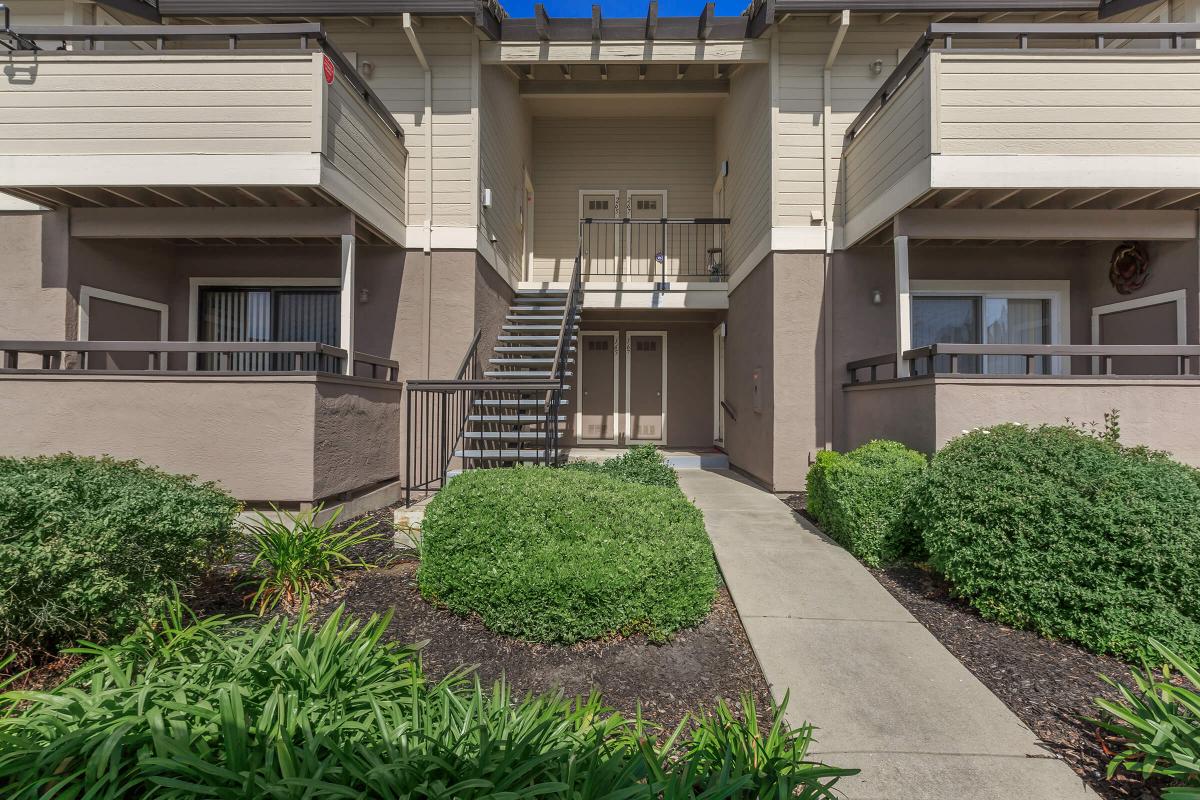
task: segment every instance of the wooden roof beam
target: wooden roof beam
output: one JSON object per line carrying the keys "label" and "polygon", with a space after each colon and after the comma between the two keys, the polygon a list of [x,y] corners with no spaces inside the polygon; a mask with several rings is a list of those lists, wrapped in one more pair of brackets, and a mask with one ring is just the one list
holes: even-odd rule
{"label": "wooden roof beam", "polygon": [[598,3],[591,6],[591,16],[592,26],[591,33],[593,41],[598,42],[602,39],[601,29],[602,17],[601,7]]}
{"label": "wooden roof beam", "polygon": [[541,41],[546,42],[550,41],[549,28],[550,20],[543,4],[537,3],[534,7],[535,24],[538,36]]}
{"label": "wooden roof beam", "polygon": [[704,6],[699,18],[698,31],[697,37],[701,40],[707,40],[712,33],[713,23],[713,18],[715,15],[715,2],[708,2]]}
{"label": "wooden roof beam", "polygon": [[647,10],[645,37],[648,40],[654,40],[657,30],[658,8],[658,4],[657,0],[650,0]]}

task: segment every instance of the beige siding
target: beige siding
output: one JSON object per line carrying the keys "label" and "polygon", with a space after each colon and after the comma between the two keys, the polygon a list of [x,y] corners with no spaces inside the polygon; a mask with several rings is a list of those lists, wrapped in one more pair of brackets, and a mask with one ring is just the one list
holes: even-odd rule
{"label": "beige siding", "polygon": [[13,28],[19,31],[22,26],[46,26],[70,24],[67,15],[67,2],[63,0],[8,0],[4,3],[10,10],[10,17]]}
{"label": "beige siding", "polygon": [[370,61],[375,69],[368,82],[404,129],[409,156],[408,169],[409,190],[407,220],[411,231],[424,222],[428,214],[427,159],[425,135],[426,125],[433,126],[433,221],[436,226],[471,226],[476,224],[477,202],[475,191],[477,169],[473,101],[477,87],[472,55],[478,41],[470,25],[459,19],[424,18],[416,34],[431,65],[433,77],[432,120],[424,117],[424,74],[405,35],[399,19],[374,18],[371,28],[352,20],[324,20],[334,42],[341,50],[356,53],[359,63]]}
{"label": "beige siding", "polygon": [[356,191],[380,206],[396,219],[405,220],[405,151],[400,139],[377,120],[374,112],[344,78],[340,77],[328,88],[325,139],[325,155],[333,166],[351,180]]}
{"label": "beige siding", "polygon": [[1200,155],[1200,55],[1190,56],[1173,53],[1137,55],[1127,52],[1073,56],[942,54],[939,80],[941,152],[950,154],[1093,155]]}
{"label": "beige siding", "polygon": [[711,217],[714,176],[714,120],[710,117],[663,117],[659,118],[535,118],[533,124],[535,208],[533,280],[564,280],[569,276],[578,248],[579,190],[668,190],[667,211],[670,218]]}
{"label": "beige siding", "polygon": [[847,150],[845,193],[847,213],[852,216],[863,210],[866,206],[899,181],[931,153],[930,66],[928,60],[915,70],[884,107],[866,126]]}
{"label": "beige siding", "polygon": [[531,121],[520,100],[517,79],[504,67],[486,66],[481,68],[480,121],[480,190],[492,189],[492,208],[481,209],[481,232],[485,239],[494,241],[498,268],[514,282],[523,279],[524,235],[522,213],[525,195],[524,176],[526,167],[531,161]]}
{"label": "beige siding", "polygon": [[723,103],[716,122],[717,140],[716,164],[729,161],[729,173],[726,177],[723,215],[732,219],[724,246],[727,269],[751,268],[755,265],[744,263],[761,241],[770,236],[771,220],[771,139],[768,65],[747,65],[735,72],[731,80],[730,95]]}
{"label": "beige siding", "polygon": [[[780,226],[810,226],[812,211],[823,209],[823,69],[836,29],[823,18],[816,25],[811,17],[803,22],[787,24],[781,29],[779,48],[779,112],[776,133],[776,221]],[[839,219],[844,195],[839,185],[844,131],[898,63],[899,53],[908,50],[927,26],[928,18],[903,18],[884,26],[857,16],[853,20],[831,71],[831,104],[828,163],[835,206],[833,219]],[[882,62],[882,70],[877,74],[870,68],[874,61]]]}
{"label": "beige siding", "polygon": [[0,83],[0,147],[6,155],[101,154],[165,154],[298,153],[315,151],[314,122],[317,84],[311,55],[256,55],[248,53],[212,55],[64,55],[40,52],[37,57],[11,56],[8,64],[14,76]]}

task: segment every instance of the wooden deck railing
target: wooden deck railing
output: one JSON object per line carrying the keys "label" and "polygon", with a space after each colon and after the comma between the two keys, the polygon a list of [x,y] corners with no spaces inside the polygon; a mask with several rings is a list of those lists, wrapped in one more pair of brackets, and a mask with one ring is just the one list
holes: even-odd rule
{"label": "wooden deck railing", "polygon": [[[1062,377],[1117,376],[1113,366],[1113,358],[1174,358],[1177,372],[1151,377],[1199,377],[1192,367],[1193,359],[1200,358],[1200,345],[1039,345],[939,343],[906,351],[902,355],[912,377],[928,377],[932,375],[958,376],[962,375],[1010,378],[1058,376]],[[847,362],[848,384],[863,384],[896,379],[897,358],[895,352]],[[998,373],[984,373],[978,370],[964,372],[960,369],[963,358],[998,357],[1023,359],[1023,370]],[[1050,358],[1091,358],[1089,371],[1077,374],[1069,369],[1061,376],[1051,370],[1039,369],[1039,364],[1045,365]],[[889,368],[890,375],[881,379],[878,372],[881,367]],[[863,380],[861,375],[862,370],[869,370],[869,379]],[[948,368],[939,365],[948,363]]]}
{"label": "wooden deck railing", "polygon": [[[328,362],[344,366],[347,350],[316,342],[200,342],[154,341],[0,341],[0,371],[60,371],[167,373],[192,375],[309,372],[341,374],[340,370],[313,367]],[[398,361],[355,351],[353,355],[354,366],[364,365],[370,369],[370,378],[392,382],[398,381]],[[146,357],[146,369],[103,369],[95,365],[91,356],[95,354],[140,353]],[[216,369],[198,370],[193,365],[172,369],[169,354],[208,355],[215,357]],[[270,369],[248,368],[240,365],[239,355],[267,355],[280,357],[271,360]],[[40,367],[19,367],[21,355],[40,356]],[[67,354],[78,355],[73,366],[68,366]]]}

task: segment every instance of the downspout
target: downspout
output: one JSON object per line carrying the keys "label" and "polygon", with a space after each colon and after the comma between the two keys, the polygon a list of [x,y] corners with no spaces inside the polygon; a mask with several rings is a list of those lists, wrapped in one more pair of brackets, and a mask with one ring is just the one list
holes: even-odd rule
{"label": "downspout", "polygon": [[402,16],[403,29],[410,45],[422,69],[424,78],[424,110],[423,122],[425,145],[426,185],[427,195],[425,229],[423,252],[427,255],[425,352],[426,378],[431,377],[432,337],[432,291],[433,275],[432,242],[434,194],[432,91],[432,73],[430,65],[416,34],[416,22],[411,13],[405,12]]}
{"label": "downspout", "polygon": [[833,405],[835,393],[835,369],[833,363],[833,274],[832,263],[835,225],[833,216],[834,196],[832,161],[833,151],[831,140],[830,120],[832,111],[832,68],[839,53],[850,25],[850,10],[841,10],[840,20],[824,64],[822,86],[823,109],[822,115],[823,163],[823,207],[825,231],[824,273],[823,290],[823,357],[825,364],[825,387],[823,409],[823,429],[824,449],[829,450],[833,448]]}

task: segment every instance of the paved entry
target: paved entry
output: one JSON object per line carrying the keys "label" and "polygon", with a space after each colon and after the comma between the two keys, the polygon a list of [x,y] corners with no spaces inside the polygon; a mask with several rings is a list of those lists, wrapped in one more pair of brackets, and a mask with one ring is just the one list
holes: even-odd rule
{"label": "paved entry", "polygon": [[1038,744],[1034,735],[853,558],[768,492],[732,472],[691,470],[678,473],[682,490],[702,509],[722,572],[776,700],[791,692],[787,720],[794,725],[807,721],[816,726],[815,756],[832,764],[862,769],[862,775],[837,784],[850,800],[1080,800],[1097,797],[1067,766]]}

